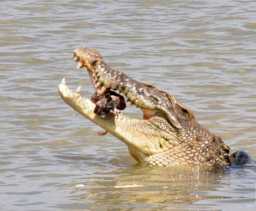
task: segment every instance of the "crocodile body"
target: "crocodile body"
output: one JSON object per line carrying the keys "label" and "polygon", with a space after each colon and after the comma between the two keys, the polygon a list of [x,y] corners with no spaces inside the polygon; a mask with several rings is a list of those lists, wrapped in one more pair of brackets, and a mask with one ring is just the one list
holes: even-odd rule
{"label": "crocodile body", "polygon": [[[78,93],[69,99],[73,103],[68,103],[76,110],[84,115],[120,139],[127,144],[131,156],[140,163],[155,166],[186,166],[193,167],[197,166],[209,169],[222,169],[231,165],[237,155],[231,153],[230,149],[223,141],[220,137],[214,134],[200,124],[198,122],[193,113],[188,109],[177,101],[174,96],[170,95],[154,86],[140,82],[129,77],[125,74],[112,68],[104,62],[102,57],[96,50],[85,48],[79,48],[74,51],[74,59],[78,64],[79,68],[85,67],[91,78],[96,91],[95,96],[101,96],[100,99],[107,95],[117,95],[119,100],[123,97],[130,101],[144,112],[144,120],[130,118],[114,114],[110,117],[105,119],[99,119],[95,117],[86,109],[81,100],[73,102]],[[110,97],[108,103],[114,100]],[[103,110],[107,103],[103,103]],[[105,112],[111,112],[112,108]],[[110,108],[117,107],[118,104]]]}

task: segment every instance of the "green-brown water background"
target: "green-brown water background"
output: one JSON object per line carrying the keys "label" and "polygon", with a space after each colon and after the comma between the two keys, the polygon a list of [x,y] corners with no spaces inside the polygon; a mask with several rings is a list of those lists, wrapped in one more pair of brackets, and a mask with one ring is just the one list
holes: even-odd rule
{"label": "green-brown water background", "polygon": [[[93,92],[86,74],[76,70],[72,57],[73,49],[83,46],[94,47],[100,50],[107,61],[136,79],[150,82],[157,86],[174,94],[182,102],[191,108],[202,123],[221,136],[234,150],[243,149],[247,151],[255,158],[256,154],[255,136],[256,107],[256,4],[254,0],[242,1],[221,0],[213,1],[194,0],[158,1],[122,1],[40,0],[36,1],[30,0],[9,1],[1,0],[0,5],[0,130],[0,206],[3,211],[21,210],[32,211],[67,210],[71,211],[88,210],[256,210],[255,189],[256,169],[252,166],[241,169],[232,169],[224,174],[190,173],[160,169],[152,169],[135,166],[127,151],[126,146],[110,135],[102,137],[97,136],[96,132],[99,128],[77,114],[61,101],[57,93],[57,86],[63,75],[74,89],[79,83],[83,85],[83,94],[88,95]],[[129,113],[133,115],[139,112],[135,109],[130,109]]]}

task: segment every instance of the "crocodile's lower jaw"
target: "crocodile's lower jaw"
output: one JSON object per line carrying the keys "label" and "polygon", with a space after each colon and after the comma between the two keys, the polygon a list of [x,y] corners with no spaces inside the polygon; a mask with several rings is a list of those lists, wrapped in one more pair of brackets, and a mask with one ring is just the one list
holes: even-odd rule
{"label": "crocodile's lower jaw", "polygon": [[66,81],[67,80],[63,79],[58,88],[60,95],[64,102],[82,115],[102,128],[118,138],[128,146],[130,153],[138,162],[142,163],[146,163],[146,157],[157,153],[162,151],[160,146],[162,142],[166,141],[165,132],[162,138],[159,134],[159,131],[152,128],[152,122],[154,122],[154,117],[149,120],[145,120],[127,116],[127,115],[120,113],[113,114],[113,112],[105,118],[101,118],[101,117],[94,113],[95,104],[91,100],[82,97],[79,91],[73,91],[66,85]]}

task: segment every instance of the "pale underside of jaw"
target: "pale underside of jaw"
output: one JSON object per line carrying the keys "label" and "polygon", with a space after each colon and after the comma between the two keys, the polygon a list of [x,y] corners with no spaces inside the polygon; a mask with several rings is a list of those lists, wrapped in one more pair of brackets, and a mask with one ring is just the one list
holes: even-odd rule
{"label": "pale underside of jaw", "polygon": [[65,103],[69,105],[73,109],[79,113],[83,116],[96,124],[113,135],[128,145],[128,147],[133,147],[143,153],[148,154],[152,154],[155,148],[155,143],[158,143],[162,139],[156,131],[152,129],[152,124],[150,121],[127,116],[127,115],[120,113],[111,113],[106,117],[103,118],[94,113],[95,104],[88,99],[81,96],[79,87],[76,91],[72,91],[67,85],[64,77],[58,87],[59,94]]}

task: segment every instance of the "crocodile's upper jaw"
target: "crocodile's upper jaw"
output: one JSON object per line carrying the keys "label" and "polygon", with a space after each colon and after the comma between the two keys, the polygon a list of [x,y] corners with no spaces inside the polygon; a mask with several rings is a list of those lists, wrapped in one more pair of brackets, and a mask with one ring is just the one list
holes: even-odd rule
{"label": "crocodile's upper jaw", "polygon": [[[92,80],[92,82],[96,90],[96,92],[102,92],[100,91],[101,89],[103,90],[108,87],[104,87],[104,84],[99,82],[97,76],[97,74],[95,70],[96,66],[96,63],[103,61],[103,57],[101,55],[98,51],[94,49],[84,48],[78,48],[74,50],[73,54],[73,58],[74,60],[77,64],[77,69],[85,68],[88,72]],[[143,119],[150,119],[151,117],[156,116],[158,115],[156,111],[157,110],[148,109],[144,108],[140,108],[143,113]],[[130,100],[128,99],[127,99],[128,101]]]}

